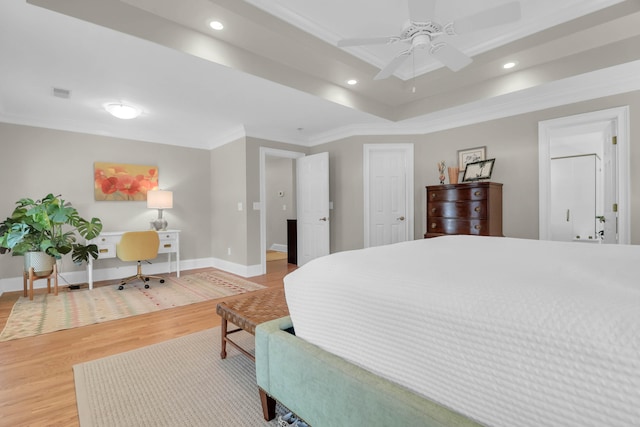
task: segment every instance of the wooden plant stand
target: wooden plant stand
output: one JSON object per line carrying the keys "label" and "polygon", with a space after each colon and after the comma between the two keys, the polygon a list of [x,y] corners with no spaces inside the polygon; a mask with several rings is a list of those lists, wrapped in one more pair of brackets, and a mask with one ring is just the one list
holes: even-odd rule
{"label": "wooden plant stand", "polygon": [[54,263],[52,272],[48,275],[44,276],[36,276],[33,267],[30,268],[28,272],[24,272],[23,277],[24,293],[24,297],[26,297],[28,291],[29,299],[33,300],[34,291],[33,284],[34,281],[40,279],[47,279],[47,292],[50,293],[51,291],[51,279],[53,276],[54,284],[54,292],[55,296],[58,296],[58,284],[57,265]]}

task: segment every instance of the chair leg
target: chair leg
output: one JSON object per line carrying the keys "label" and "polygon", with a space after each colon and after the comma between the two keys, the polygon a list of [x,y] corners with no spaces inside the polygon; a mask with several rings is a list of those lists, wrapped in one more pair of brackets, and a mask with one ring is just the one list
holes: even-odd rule
{"label": "chair leg", "polygon": [[121,280],[121,282],[118,289],[121,290],[123,289],[125,284],[136,280],[140,280],[145,284],[145,288],[149,288],[149,285],[146,283],[151,279],[157,279],[160,283],[164,283],[165,279],[159,276],[147,275],[142,274],[142,270],[141,261],[137,261],[137,274]]}

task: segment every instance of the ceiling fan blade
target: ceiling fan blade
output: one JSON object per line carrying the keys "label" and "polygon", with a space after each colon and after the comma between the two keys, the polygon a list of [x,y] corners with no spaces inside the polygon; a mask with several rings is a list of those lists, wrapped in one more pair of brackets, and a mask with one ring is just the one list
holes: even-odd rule
{"label": "ceiling fan blade", "polygon": [[519,1],[514,1],[459,19],[454,22],[454,30],[456,34],[463,34],[517,21],[521,18],[521,6]]}
{"label": "ceiling fan blade", "polygon": [[385,79],[392,75],[403,62],[411,55],[411,51],[407,50],[399,54],[390,62],[382,69],[380,71],[374,78],[374,80],[378,80]]}
{"label": "ceiling fan blade", "polygon": [[408,0],[409,12],[409,16],[411,21],[418,22],[428,22],[434,20],[434,17],[436,0]]}
{"label": "ceiling fan blade", "polygon": [[432,45],[430,53],[446,66],[453,71],[458,71],[471,63],[472,59],[459,50],[449,44],[443,43]]}
{"label": "ceiling fan blade", "polygon": [[359,46],[368,45],[387,44],[392,43],[400,39],[397,37],[392,36],[390,37],[377,37],[361,38],[343,39],[338,41],[337,44],[338,47],[344,47]]}

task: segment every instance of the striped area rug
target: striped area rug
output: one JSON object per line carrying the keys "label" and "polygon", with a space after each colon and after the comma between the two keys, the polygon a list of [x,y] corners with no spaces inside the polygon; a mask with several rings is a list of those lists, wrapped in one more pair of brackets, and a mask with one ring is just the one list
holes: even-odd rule
{"label": "striped area rug", "polygon": [[[232,348],[228,348],[228,358],[220,360],[220,328],[217,327],[142,348],[73,366],[80,427],[211,427],[239,427],[278,426],[277,418],[268,423],[263,419],[253,361]],[[234,338],[246,349],[254,349],[254,337],[241,330]],[[280,416],[288,410],[278,404],[276,411]]]}
{"label": "striped area rug", "polygon": [[211,271],[184,275],[180,278],[166,277],[164,285],[152,280],[150,288],[146,290],[142,282],[133,282],[120,291],[116,285],[98,287],[91,290],[86,289],[70,291],[62,290],[57,297],[52,294],[41,293],[35,294],[33,302],[27,297],[20,297],[13,307],[12,312],[0,336],[0,341],[4,341],[26,337],[108,321],[194,303],[248,292],[265,288],[263,286],[224,272]]}

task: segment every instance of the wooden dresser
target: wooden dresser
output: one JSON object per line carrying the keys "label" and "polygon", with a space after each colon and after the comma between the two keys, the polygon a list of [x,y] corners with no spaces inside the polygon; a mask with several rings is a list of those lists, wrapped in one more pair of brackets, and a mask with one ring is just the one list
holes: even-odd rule
{"label": "wooden dresser", "polygon": [[502,229],[502,184],[491,182],[475,182],[458,184],[427,186],[426,219],[427,231],[424,238],[455,234],[494,236],[503,236]]}

